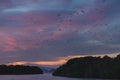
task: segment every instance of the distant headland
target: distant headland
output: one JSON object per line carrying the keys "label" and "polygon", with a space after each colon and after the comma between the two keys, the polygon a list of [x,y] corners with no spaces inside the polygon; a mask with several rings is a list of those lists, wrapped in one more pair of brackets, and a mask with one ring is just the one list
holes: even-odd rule
{"label": "distant headland", "polygon": [[38,67],[34,66],[30,66],[16,65],[8,65],[10,66],[4,65],[0,65],[0,75],[19,75],[32,74],[43,74],[43,71]]}
{"label": "distant headland", "polygon": [[99,57],[94,57],[90,56],[86,57],[76,58],[71,59],[66,63],[55,70],[53,73],[54,76],[61,76],[68,77],[87,78],[95,78],[110,79],[120,79],[120,55],[117,56],[113,58],[107,56],[101,57],[103,58]]}

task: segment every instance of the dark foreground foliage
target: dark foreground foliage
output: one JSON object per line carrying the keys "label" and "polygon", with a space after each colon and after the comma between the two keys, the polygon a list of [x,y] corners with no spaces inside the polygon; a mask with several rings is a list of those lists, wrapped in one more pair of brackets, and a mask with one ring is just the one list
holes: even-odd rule
{"label": "dark foreground foliage", "polygon": [[100,78],[115,79],[120,79],[120,55],[116,56],[118,57],[113,58],[107,57],[109,56],[104,56],[103,58],[99,57],[93,57],[91,56],[79,58],[70,59],[68,62],[57,69],[53,73],[54,76],[60,76],[71,77],[86,78]]}
{"label": "dark foreground foliage", "polygon": [[16,65],[17,66],[9,65],[11,66],[4,65],[0,65],[0,75],[16,75],[29,74],[41,74],[44,72],[39,68],[34,66],[30,66]]}

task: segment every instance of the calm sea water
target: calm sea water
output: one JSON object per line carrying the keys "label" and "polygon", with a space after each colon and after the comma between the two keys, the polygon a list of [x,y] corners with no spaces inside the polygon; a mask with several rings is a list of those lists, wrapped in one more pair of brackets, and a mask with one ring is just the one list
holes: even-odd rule
{"label": "calm sea water", "polygon": [[73,78],[59,77],[52,76],[51,74],[45,74],[41,75],[0,75],[0,80],[109,80],[107,79],[87,79]]}

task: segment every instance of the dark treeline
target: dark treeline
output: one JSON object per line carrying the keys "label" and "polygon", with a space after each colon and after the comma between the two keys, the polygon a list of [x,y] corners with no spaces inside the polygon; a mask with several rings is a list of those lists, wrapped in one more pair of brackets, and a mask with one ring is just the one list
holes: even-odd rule
{"label": "dark treeline", "polygon": [[71,77],[86,78],[103,78],[116,79],[120,79],[120,55],[116,56],[118,57],[113,58],[107,57],[109,56],[104,56],[103,58],[99,57],[92,57],[92,56],[77,58],[71,59],[65,64],[61,66],[54,72],[53,73],[54,76],[60,76]]}
{"label": "dark treeline", "polygon": [[0,65],[0,75],[8,75],[6,74],[11,75],[15,74],[13,75],[25,74],[42,74],[43,72],[39,67],[33,66],[29,66],[17,65],[13,66],[13,65],[6,66],[8,65]]}

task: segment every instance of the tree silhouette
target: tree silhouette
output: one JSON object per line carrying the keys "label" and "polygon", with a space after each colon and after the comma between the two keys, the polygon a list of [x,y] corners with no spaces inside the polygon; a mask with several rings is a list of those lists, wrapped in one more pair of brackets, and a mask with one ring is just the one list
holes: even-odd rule
{"label": "tree silhouette", "polygon": [[13,75],[22,74],[42,74],[43,72],[40,68],[33,66],[29,66],[17,65],[13,66],[13,65],[6,66],[8,65],[0,65],[0,72],[1,76],[3,74],[15,74]]}
{"label": "tree silhouette", "polygon": [[70,59],[68,62],[61,66],[53,72],[53,75],[58,76],[74,77],[85,78],[105,78],[116,79],[120,79],[120,55],[116,56],[118,57],[113,58],[106,56],[102,57],[104,58],[98,57],[93,57],[91,56],[78,58]]}

